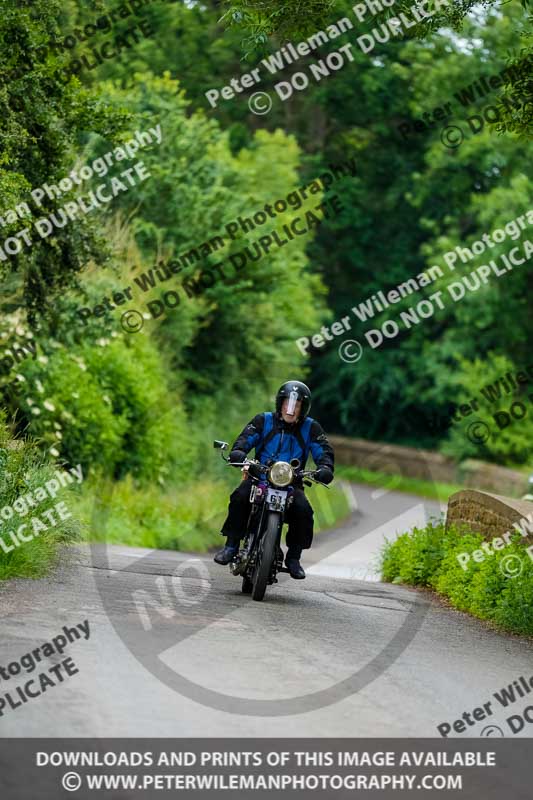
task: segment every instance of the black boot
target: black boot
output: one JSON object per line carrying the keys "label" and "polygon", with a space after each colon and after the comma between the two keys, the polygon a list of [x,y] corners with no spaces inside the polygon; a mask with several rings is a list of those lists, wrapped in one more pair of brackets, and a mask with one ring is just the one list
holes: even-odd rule
{"label": "black boot", "polygon": [[214,557],[214,561],[218,564],[225,565],[229,564],[238,553],[239,549],[240,541],[241,540],[228,536],[224,548],[217,552]]}
{"label": "black boot", "polygon": [[301,566],[300,561],[300,553],[296,553],[289,550],[286,555],[285,564],[292,578],[300,580],[306,578],[305,572]]}

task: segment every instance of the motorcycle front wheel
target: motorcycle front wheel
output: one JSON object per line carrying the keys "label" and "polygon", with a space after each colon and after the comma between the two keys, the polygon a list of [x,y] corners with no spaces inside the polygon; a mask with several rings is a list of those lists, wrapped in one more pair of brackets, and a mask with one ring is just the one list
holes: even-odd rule
{"label": "motorcycle front wheel", "polygon": [[280,514],[277,512],[269,512],[265,531],[259,545],[259,550],[253,578],[252,599],[258,601],[263,599],[270,574],[272,565],[275,555],[277,538],[280,522]]}

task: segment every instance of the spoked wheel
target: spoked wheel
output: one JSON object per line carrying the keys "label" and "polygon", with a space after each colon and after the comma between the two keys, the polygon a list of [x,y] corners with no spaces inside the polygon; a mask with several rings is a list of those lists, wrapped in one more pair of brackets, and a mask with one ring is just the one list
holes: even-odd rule
{"label": "spoked wheel", "polygon": [[242,582],[242,593],[247,594],[251,594],[253,589],[253,582],[251,579],[246,576],[244,576]]}
{"label": "spoked wheel", "polygon": [[280,514],[277,512],[270,512],[268,518],[265,532],[260,543],[259,551],[253,579],[252,596],[253,600],[260,601],[263,599],[275,556],[277,539],[280,522]]}

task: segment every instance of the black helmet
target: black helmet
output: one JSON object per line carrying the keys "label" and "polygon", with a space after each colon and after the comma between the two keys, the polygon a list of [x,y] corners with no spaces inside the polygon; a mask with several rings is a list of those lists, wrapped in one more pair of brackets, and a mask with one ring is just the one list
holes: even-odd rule
{"label": "black helmet", "polygon": [[299,419],[302,420],[306,418],[309,412],[311,405],[311,393],[309,388],[303,383],[299,381],[286,381],[279,389],[276,396],[276,411],[280,415],[283,399],[292,397],[302,402],[301,412]]}

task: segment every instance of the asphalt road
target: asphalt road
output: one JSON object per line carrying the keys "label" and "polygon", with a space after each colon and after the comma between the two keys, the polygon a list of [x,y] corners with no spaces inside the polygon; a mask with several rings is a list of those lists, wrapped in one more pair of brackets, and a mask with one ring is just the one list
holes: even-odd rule
{"label": "asphalt road", "polygon": [[[466,727],[460,736],[479,736],[490,725],[498,725],[510,737],[505,718],[527,706],[527,697],[504,710],[492,696],[520,676],[532,676],[532,643],[490,631],[481,623],[432,600],[427,594],[377,581],[376,557],[383,539],[440,512],[437,505],[405,494],[353,486],[355,513],[342,527],[320,534],[304,561],[309,577],[298,582],[283,574],[261,604],[240,593],[240,580],[212,562],[211,556],[118,547],[72,548],[60,567],[45,581],[16,580],[0,587],[2,613],[0,665],[6,665],[87,619],[91,636],[70,642],[61,656],[54,654],[39,666],[42,670],[71,656],[79,672],[15,709],[5,707],[0,718],[0,736],[287,736],[438,737],[437,725],[452,721],[492,700],[491,715]],[[26,680],[26,674],[0,682],[0,696]],[[527,723],[520,735],[532,736],[533,726]]]}

